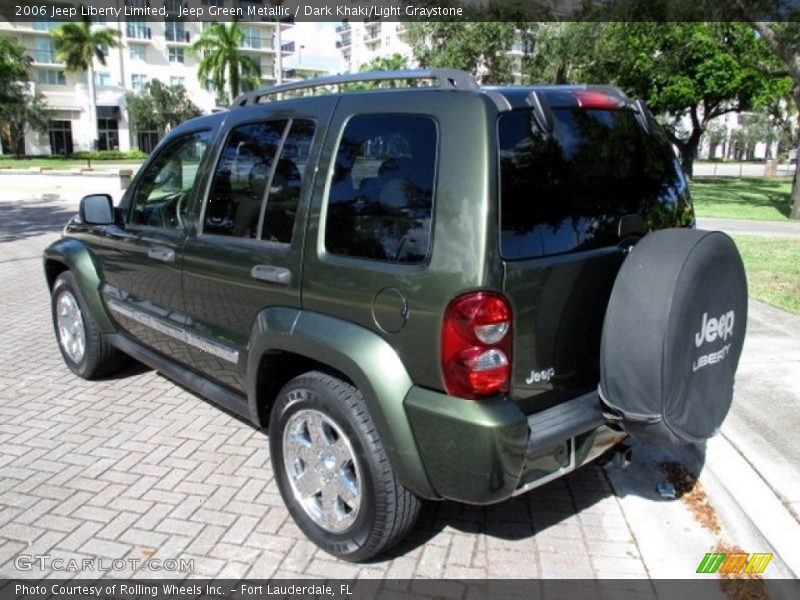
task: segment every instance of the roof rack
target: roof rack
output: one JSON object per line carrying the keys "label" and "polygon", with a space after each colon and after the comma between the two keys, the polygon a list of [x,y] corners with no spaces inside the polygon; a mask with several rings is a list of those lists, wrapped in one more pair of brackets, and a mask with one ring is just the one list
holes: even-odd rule
{"label": "roof rack", "polygon": [[250,92],[239,97],[231,103],[231,108],[262,103],[262,98],[290,91],[361,82],[433,79],[438,80],[440,88],[445,88],[463,90],[476,90],[480,89],[472,75],[464,71],[453,69],[433,68],[435,69],[411,70],[377,71],[329,76],[272,86]]}

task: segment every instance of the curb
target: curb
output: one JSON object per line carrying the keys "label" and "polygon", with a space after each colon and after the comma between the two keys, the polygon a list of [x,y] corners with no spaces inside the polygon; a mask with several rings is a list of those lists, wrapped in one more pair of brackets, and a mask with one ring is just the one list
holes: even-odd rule
{"label": "curb", "polygon": [[[796,578],[800,577],[800,547],[796,544],[800,536],[800,524],[776,495],[768,484],[725,436],[721,434],[709,440],[706,447],[705,464],[701,478],[705,481],[710,474],[712,481],[708,481],[708,487],[721,487],[730,497],[731,502],[736,505],[747,524],[773,548],[776,556],[789,572],[785,575]],[[764,551],[760,548],[745,549],[747,551]],[[714,495],[710,495],[713,501]]]}

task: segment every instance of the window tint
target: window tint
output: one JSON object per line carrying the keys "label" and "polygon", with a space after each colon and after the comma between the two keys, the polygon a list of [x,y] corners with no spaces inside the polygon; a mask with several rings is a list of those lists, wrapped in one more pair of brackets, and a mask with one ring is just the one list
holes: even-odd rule
{"label": "window tint", "polygon": [[131,224],[170,228],[183,226],[190,195],[197,177],[198,168],[208,145],[210,134],[207,130],[179,137],[167,145],[150,164],[138,183],[134,194]]}
{"label": "window tint", "polygon": [[243,125],[232,130],[220,157],[212,183],[204,216],[204,233],[242,237],[290,244],[292,231],[315,127],[313,122],[305,120],[282,120]]}
{"label": "window tint", "polygon": [[327,250],[336,254],[401,263],[421,262],[428,252],[430,235],[437,140],[436,125],[430,117],[395,115],[365,115],[352,118],[346,125],[337,153],[329,192],[325,241]]}
{"label": "window tint", "polygon": [[218,162],[205,211],[203,233],[256,238],[263,199],[270,179],[272,164],[287,125],[287,120],[242,125],[232,130]]}
{"label": "window tint", "polygon": [[501,172],[501,254],[508,259],[536,257],[600,247],[617,243],[617,230],[620,217],[627,214],[639,213],[648,228],[682,225],[690,216],[687,185],[671,147],[656,124],[651,134],[644,132],[631,111],[555,109],[553,132],[546,136],[533,123],[530,110],[504,114],[499,121],[500,168]]}
{"label": "window tint", "polygon": [[294,120],[281,151],[270,186],[262,228],[261,239],[290,244],[293,227],[300,198],[302,184],[307,168],[309,155],[315,128],[314,123],[310,121]]}

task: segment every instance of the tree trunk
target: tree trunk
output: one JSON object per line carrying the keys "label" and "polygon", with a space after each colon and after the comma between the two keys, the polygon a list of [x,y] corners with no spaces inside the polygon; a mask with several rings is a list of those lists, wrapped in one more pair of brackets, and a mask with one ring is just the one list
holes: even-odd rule
{"label": "tree trunk", "polygon": [[[795,169],[790,197],[790,219],[800,219],[800,181],[798,177],[798,165],[800,161],[795,160]],[[800,142],[797,147],[797,157],[800,158]]]}
{"label": "tree trunk", "polygon": [[688,178],[691,179],[693,175],[693,163],[697,155],[697,152],[703,132],[703,128],[695,128],[687,139],[675,145],[677,145],[681,155],[681,165]]}
{"label": "tree trunk", "polygon": [[[800,181],[798,178],[798,166],[800,163],[800,135],[797,142],[797,159],[795,162],[795,169],[790,197],[790,218],[795,219],[800,219]],[[800,109],[800,91],[796,87],[794,93],[794,98],[796,106]],[[800,113],[798,113],[798,123],[800,126]]]}

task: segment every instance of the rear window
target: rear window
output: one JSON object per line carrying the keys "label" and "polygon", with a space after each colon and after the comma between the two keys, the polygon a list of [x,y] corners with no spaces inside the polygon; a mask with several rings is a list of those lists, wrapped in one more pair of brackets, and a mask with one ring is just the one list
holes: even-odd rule
{"label": "rear window", "polygon": [[553,110],[553,133],[545,134],[533,123],[531,110],[510,112],[501,116],[499,122],[501,192],[501,255],[507,259],[530,258],[592,249],[617,243],[618,219],[627,214],[639,213],[648,229],[676,226],[688,218],[689,201],[686,181],[671,146],[661,130],[655,125],[651,134],[646,133],[631,110],[588,110],[567,108]]}

